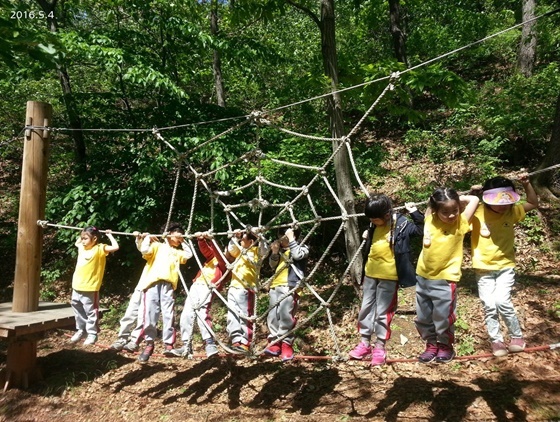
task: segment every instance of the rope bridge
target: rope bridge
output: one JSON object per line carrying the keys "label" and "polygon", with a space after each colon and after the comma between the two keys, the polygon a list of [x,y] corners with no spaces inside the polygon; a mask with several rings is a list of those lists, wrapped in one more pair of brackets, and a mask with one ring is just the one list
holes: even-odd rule
{"label": "rope bridge", "polygon": [[[164,239],[172,216],[181,174],[184,167],[194,178],[193,195],[185,237],[194,252],[193,217],[198,214],[197,207],[201,191],[208,195],[210,206],[210,215],[206,232],[209,237],[226,237],[232,239],[242,252],[235,261],[228,264],[227,269],[220,282],[229,276],[233,267],[247,251],[235,240],[234,235],[239,226],[245,230],[251,229],[257,234],[262,244],[269,245],[271,240],[267,235],[270,231],[284,227],[310,227],[301,243],[306,244],[323,222],[338,221],[339,225],[334,236],[310,271],[297,285],[260,315],[255,315],[244,319],[255,324],[261,323],[275,306],[290,294],[304,288],[319,304],[318,308],[298,322],[295,328],[276,342],[308,324],[320,311],[325,311],[335,351],[334,359],[344,359],[338,343],[330,307],[362,250],[366,241],[361,244],[334,286],[326,300],[311,283],[335,244],[345,230],[347,221],[352,218],[363,217],[362,213],[348,214],[328,179],[329,170],[336,155],[346,150],[353,173],[361,191],[367,196],[368,192],[359,175],[352,151],[352,139],[361,125],[385,95],[394,88],[393,84],[400,76],[399,72],[337,91],[339,93],[383,81],[389,81],[385,88],[348,135],[340,138],[328,138],[302,134],[279,126],[266,119],[264,112],[254,112],[250,115],[216,120],[210,123],[244,119],[225,131],[184,152],[180,151],[162,136],[162,131],[191,126],[195,124],[181,125],[157,129],[87,129],[53,128],[38,126],[27,126],[21,131],[36,129],[55,131],[91,131],[152,132],[156,138],[177,154],[177,172],[164,233],[154,235]],[[258,138],[254,147],[229,163],[213,170],[204,172],[190,162],[194,154],[228,134],[250,125],[260,128],[266,127],[302,139],[335,143],[337,147],[321,166],[294,163],[267,156],[259,147]],[[256,177],[242,185],[228,190],[212,190],[212,181],[220,171],[234,172],[236,166],[245,167],[250,164],[256,168]],[[303,186],[283,185],[267,179],[262,168],[265,162],[309,173],[309,182]],[[535,20],[557,13],[560,8],[544,14],[407,69],[403,73],[425,66]],[[339,209],[338,215],[323,216],[317,211],[318,205],[311,194],[316,192],[329,193]],[[267,111],[270,113],[332,95],[332,92]],[[210,281],[204,277],[210,294],[215,294],[231,312],[227,301]],[[217,207],[225,216],[227,231],[217,231],[215,222],[218,217]],[[43,227],[53,227],[62,229],[83,230],[79,227],[37,221]],[[267,198],[267,193],[272,197],[283,197],[273,192],[284,192],[289,200],[280,203]],[[206,323],[202,321],[222,347],[228,352],[237,353],[222,342]],[[257,356],[263,352],[256,344],[251,344],[250,355]],[[252,199],[237,203],[228,200],[241,194]],[[259,281],[259,288],[270,286],[275,276]],[[560,166],[556,165],[530,173],[530,175],[553,170]],[[261,256],[255,266],[259,274],[265,257]],[[110,232],[115,235],[133,236],[137,233]],[[197,254],[193,254],[198,267],[203,268]],[[188,296],[187,285],[180,272],[183,285]],[[416,205],[426,204],[419,201]]]}
{"label": "rope bridge", "polygon": [[[172,217],[182,170],[189,172],[194,178],[192,201],[186,231],[184,237],[192,250],[196,250],[193,240],[201,230],[193,230],[194,217],[204,215],[197,207],[201,196],[207,194],[210,205],[210,213],[204,234],[210,238],[224,237],[232,240],[241,251],[235,261],[227,264],[227,270],[219,281],[214,284],[200,271],[208,289],[207,297],[199,303],[191,302],[196,312],[211,294],[215,295],[231,313],[235,311],[216,287],[229,277],[233,268],[248,252],[239,243],[234,235],[239,230],[250,230],[257,234],[260,244],[266,247],[274,240],[268,234],[284,227],[299,228],[309,227],[301,243],[306,244],[323,222],[339,222],[336,232],[313,266],[297,285],[271,305],[261,314],[257,316],[257,299],[252,316],[236,315],[248,323],[255,325],[253,332],[257,332],[257,324],[266,323],[267,315],[283,300],[296,291],[304,291],[319,304],[317,308],[298,322],[294,328],[273,343],[277,343],[307,325],[321,312],[325,312],[334,351],[332,359],[345,360],[346,356],[340,348],[330,307],[344,283],[365,244],[364,240],[340,276],[327,298],[311,283],[346,228],[346,223],[350,218],[363,217],[364,213],[348,214],[328,179],[335,158],[343,149],[347,152],[354,176],[363,194],[368,195],[368,191],[361,179],[355,163],[352,147],[352,137],[374,108],[393,87],[393,82],[400,76],[395,73],[386,87],[349,134],[340,138],[325,138],[302,134],[280,127],[268,120],[259,112],[251,113],[245,122],[240,123],[184,152],[165,139],[157,129],[152,129],[153,136],[177,154],[177,167],[175,181],[164,233],[153,235],[165,239],[167,228]],[[260,148],[258,134],[252,149],[218,168],[205,172],[195,166],[193,158],[196,152],[247,125],[255,127],[257,135],[261,128],[267,127],[303,139],[318,141],[337,141],[337,146],[321,166],[290,162],[267,156]],[[308,182],[303,186],[291,186],[268,180],[263,169],[268,162],[286,169],[294,169],[308,175]],[[227,190],[212,190],[218,172],[225,171],[235,174],[238,168],[246,169],[250,164],[255,170],[255,176],[241,185]],[[312,192],[324,194],[328,191],[340,212],[336,215],[322,216],[317,210],[318,206]],[[195,311],[196,315],[224,350],[230,353],[239,353],[222,340]],[[258,278],[257,292],[261,292],[270,286],[280,271],[276,271],[269,279]],[[249,356],[255,357],[263,353],[264,349],[255,342],[257,336],[253,336]],[[38,225],[63,229],[83,230],[82,228],[40,221]],[[267,255],[263,253],[254,265],[258,275]],[[223,223],[224,214],[227,231],[217,231],[216,219]],[[181,272],[178,273],[188,298],[189,291]],[[552,170],[560,166],[556,165],[531,173],[530,175]],[[114,235],[133,236],[137,233],[117,232],[110,231]],[[203,264],[195,252],[194,258],[198,267],[202,270]],[[288,201],[276,202],[271,197],[287,197]],[[247,199],[237,203],[232,200],[240,195]],[[292,264],[288,261],[282,264],[281,270]],[[425,204],[419,201],[416,205]]]}

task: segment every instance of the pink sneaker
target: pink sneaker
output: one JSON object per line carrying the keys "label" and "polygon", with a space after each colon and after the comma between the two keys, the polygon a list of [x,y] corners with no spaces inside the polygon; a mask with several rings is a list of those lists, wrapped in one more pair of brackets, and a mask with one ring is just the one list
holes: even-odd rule
{"label": "pink sneaker", "polygon": [[492,352],[494,356],[498,357],[502,357],[507,355],[508,354],[508,350],[504,343],[501,341],[494,341],[496,342],[492,342]]}
{"label": "pink sneaker", "polygon": [[520,352],[525,350],[526,344],[523,338],[511,338],[510,343],[507,349],[511,352]]}
{"label": "pink sneaker", "polygon": [[372,353],[372,347],[362,342],[360,342],[353,350],[349,352],[349,354],[350,358],[360,360],[364,359],[364,358]]}
{"label": "pink sneaker", "polygon": [[374,348],[373,347],[371,365],[373,366],[377,366],[384,365],[386,362],[386,352],[383,344],[376,344]]}

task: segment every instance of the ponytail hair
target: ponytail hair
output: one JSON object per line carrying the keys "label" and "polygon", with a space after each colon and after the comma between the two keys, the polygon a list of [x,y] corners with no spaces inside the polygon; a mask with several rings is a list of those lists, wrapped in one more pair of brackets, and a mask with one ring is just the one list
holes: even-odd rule
{"label": "ponytail hair", "polygon": [[98,229],[94,226],[89,226],[84,229],[83,229],[81,233],[84,234],[88,235],[93,241],[94,239],[96,244],[100,236],[100,233]]}
{"label": "ponytail hair", "polygon": [[459,195],[455,189],[442,187],[443,188],[438,188],[434,191],[430,197],[428,202],[428,206],[435,212],[437,212],[442,203],[449,201],[456,201],[460,208],[461,203],[460,202]]}

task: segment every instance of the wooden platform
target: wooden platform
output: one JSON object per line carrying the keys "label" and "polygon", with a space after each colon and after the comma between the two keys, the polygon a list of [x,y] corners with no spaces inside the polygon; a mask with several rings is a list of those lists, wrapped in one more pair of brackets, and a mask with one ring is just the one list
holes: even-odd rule
{"label": "wooden platform", "polygon": [[0,303],[0,338],[4,338],[9,339],[22,336],[43,333],[49,330],[59,328],[70,328],[75,327],[75,319],[73,310],[69,304],[45,302],[39,302],[39,310],[32,312],[27,312],[23,313],[17,312],[12,312],[12,302]]}

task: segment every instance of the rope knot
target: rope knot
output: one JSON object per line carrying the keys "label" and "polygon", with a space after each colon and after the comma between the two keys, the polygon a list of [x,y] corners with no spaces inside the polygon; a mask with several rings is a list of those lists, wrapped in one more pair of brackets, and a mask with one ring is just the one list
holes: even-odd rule
{"label": "rope knot", "polygon": [[248,204],[249,204],[249,206],[253,212],[257,210],[260,206],[260,200],[257,198],[253,198],[255,199],[250,200]]}
{"label": "rope knot", "polygon": [[36,224],[39,226],[43,228],[47,228],[48,221],[46,220],[38,220]]}
{"label": "rope knot", "polygon": [[391,79],[394,80],[399,79],[400,77],[400,72],[398,71],[396,71],[391,73]]}
{"label": "rope knot", "polygon": [[162,141],[164,141],[163,137],[159,131],[157,127],[154,126],[152,130],[153,135],[159,140]]}

